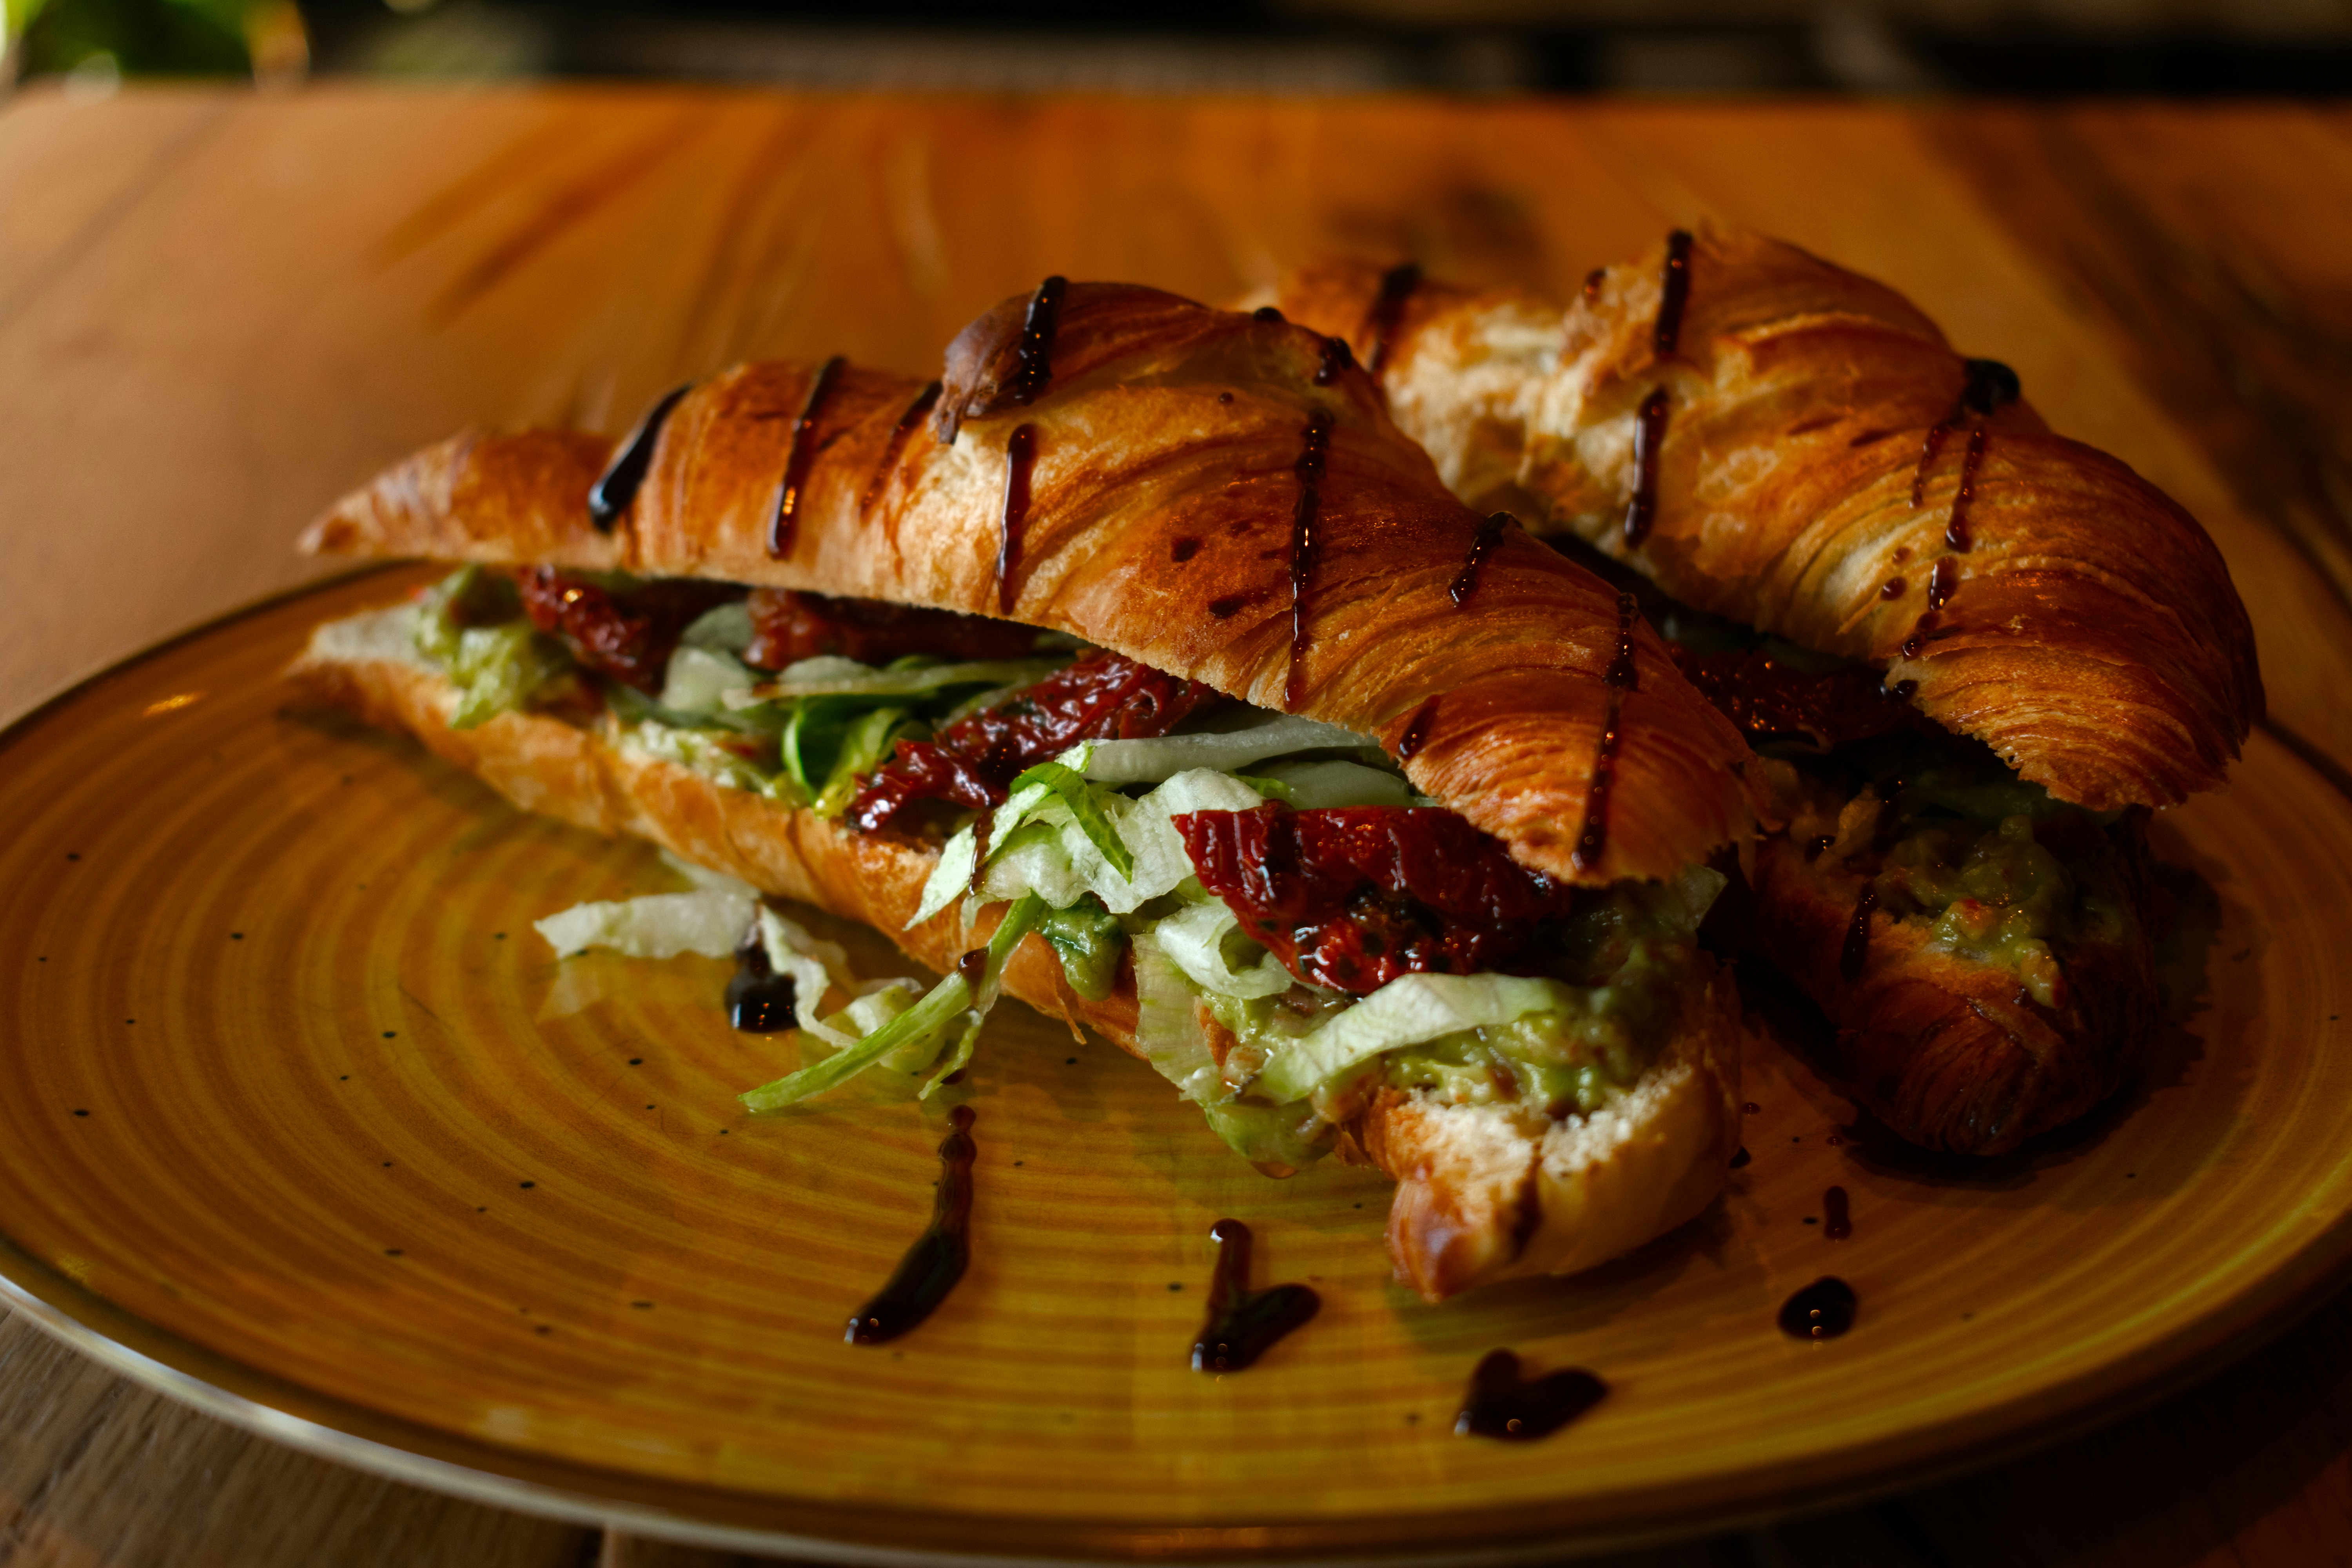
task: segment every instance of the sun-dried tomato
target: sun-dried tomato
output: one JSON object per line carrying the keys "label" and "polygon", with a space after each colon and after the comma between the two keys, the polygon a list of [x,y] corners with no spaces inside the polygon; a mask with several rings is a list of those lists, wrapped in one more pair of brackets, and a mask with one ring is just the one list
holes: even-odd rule
{"label": "sun-dried tomato", "polygon": [[1296,976],[1313,984],[1357,994],[1368,993],[1407,973],[1511,972],[1538,942],[1541,923],[1570,913],[1573,890],[1512,860],[1503,845],[1454,813],[1435,808],[1359,807],[1297,811],[1269,804],[1250,811],[1193,813],[1173,819],[1204,889],[1224,900],[1249,935],[1273,952]]}
{"label": "sun-dried tomato", "polygon": [[562,639],[583,666],[649,693],[659,692],[671,655],[687,627],[710,608],[741,596],[745,590],[731,584],[684,579],[661,579],[616,592],[549,566],[521,571],[518,579],[526,611],[539,630]]}
{"label": "sun-dried tomato", "polygon": [[908,654],[936,655],[961,661],[1020,658],[1034,650],[1038,634],[1033,626],[952,612],[900,605],[880,601],[829,596],[787,590],[753,589],[747,603],[755,632],[744,662],[772,671],[808,658],[829,655],[877,665]]}
{"label": "sun-dried tomato", "polygon": [[937,798],[973,808],[1002,803],[1011,781],[1027,767],[1049,759],[1083,740],[1156,738],[1223,698],[1211,688],[1176,678],[1108,650],[1094,650],[995,707],[945,727],[929,742],[901,742],[892,761],[875,770],[847,810],[848,822],[863,832],[877,830],[914,802]]}
{"label": "sun-dried tomato", "polygon": [[1805,673],[1762,648],[1700,654],[1670,643],[1676,665],[1702,694],[1755,742],[1775,740],[1801,740],[1825,750],[1845,742],[1915,729],[1936,730],[1902,691],[1886,689],[1875,670],[1849,664],[1825,672]]}

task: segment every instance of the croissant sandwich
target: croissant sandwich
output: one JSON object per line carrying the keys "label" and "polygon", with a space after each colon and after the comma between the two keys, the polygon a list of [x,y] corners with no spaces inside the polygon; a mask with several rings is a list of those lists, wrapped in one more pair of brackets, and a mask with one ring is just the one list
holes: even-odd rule
{"label": "croissant sandwich", "polygon": [[2263,703],[2251,627],[2218,551],[2189,514],[2117,460],[2049,432],[2004,364],[1960,357],[1920,312],[1891,290],[1765,237],[1679,230],[1642,263],[1597,269],[1565,310],[1516,291],[1472,292],[1423,281],[1415,268],[1340,264],[1303,270],[1280,289],[1278,310],[1324,333],[1380,378],[1400,426],[1430,451],[1450,488],[1478,509],[1504,509],[1643,593],[1682,668],[1768,758],[1782,831],[1760,847],[1754,873],[1754,941],[1827,1011],[1837,1028],[1834,1068],[1849,1092],[1904,1136],[1929,1147],[1990,1155],[2084,1113],[2121,1085],[2157,1025],[2145,840],[2148,812],[2218,784]]}
{"label": "croissant sandwich", "polygon": [[1304,329],[1139,288],[1054,280],[973,322],[932,384],[845,365],[746,364],[665,397],[625,441],[564,431],[464,436],[418,453],[332,508],[304,537],[310,551],[439,559],[457,568],[422,597],[320,628],[292,674],[314,689],[473,770],[518,803],[601,832],[641,835],[697,865],[875,925],[942,979],[851,996],[790,921],[762,911],[746,963],[791,981],[805,1062],[745,1100],[772,1110],[871,1068],[928,1089],[956,1076],[1000,991],[1098,1032],[1168,1076],[1237,1152],[1278,1175],[1328,1152],[1376,1164],[1399,1183],[1388,1236],[1400,1275],[1433,1300],[1486,1280],[1586,1268],[1680,1225],[1712,1201],[1738,1144],[1740,1008],[1695,931],[1726,877],[1709,866],[1751,840],[1759,786],[1739,733],[1687,683],[1630,597],[1531,538],[1491,535],[1389,418],[1377,384]]}

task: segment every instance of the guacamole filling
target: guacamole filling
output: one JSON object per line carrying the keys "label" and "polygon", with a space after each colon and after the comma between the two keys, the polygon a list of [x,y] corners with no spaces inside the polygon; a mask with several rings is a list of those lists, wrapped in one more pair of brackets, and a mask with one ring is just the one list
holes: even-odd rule
{"label": "guacamole filling", "polygon": [[1638,1082],[1672,1033],[1699,924],[1724,878],[1700,867],[1674,880],[1574,889],[1517,864],[1498,842],[1419,795],[1376,742],[1344,729],[1259,709],[1066,637],[972,617],[707,584],[465,567],[422,595],[415,609],[416,652],[459,689],[454,723],[478,724],[497,713],[598,701],[619,745],[746,791],[939,850],[911,928],[958,904],[968,921],[999,912],[990,939],[926,993],[888,986],[802,1030],[830,1053],[743,1097],[755,1110],[787,1106],[881,1066],[928,1093],[962,1070],[1013,946],[1033,932],[1048,944],[1076,996],[1101,1001],[1132,973],[1140,1050],[1236,1149],[1267,1171],[1296,1169],[1331,1149],[1339,1125],[1381,1089],[1550,1120],[1594,1113]]}
{"label": "guacamole filling", "polygon": [[1653,615],[1693,683],[1741,728],[1759,755],[1780,763],[1789,837],[1822,877],[1861,878],[1878,915],[1922,931],[1930,949],[2011,972],[2026,995],[2043,1007],[2065,1007],[2069,955],[2086,944],[2136,941],[2138,917],[2131,891],[2138,825],[2134,812],[2095,813],[2062,802],[2019,776],[1981,742],[1950,733],[1918,713],[1901,687],[1887,688],[1874,670],[1667,604]]}

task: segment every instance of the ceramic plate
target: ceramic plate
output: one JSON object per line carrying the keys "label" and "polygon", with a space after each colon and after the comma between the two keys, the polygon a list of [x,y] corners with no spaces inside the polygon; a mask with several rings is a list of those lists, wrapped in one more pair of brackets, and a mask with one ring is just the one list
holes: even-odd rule
{"label": "ceramic plate", "polygon": [[[125,1370],[294,1442],[494,1500],[814,1556],[1475,1558],[1624,1542],[1824,1500],[2013,1449],[2211,1362],[2329,1281],[2352,1240],[2352,1058],[2340,1040],[2348,975],[2335,936],[2352,903],[2352,810],[2316,773],[2259,734],[2228,793],[2165,816],[2156,840],[2212,935],[2189,976],[2195,1009],[2141,1090],[2067,1140],[1991,1165],[1908,1159],[1846,1131],[1851,1108],[1777,1047],[1748,1064],[1749,1163],[1703,1220],[1601,1272],[1424,1306],[1388,1280],[1383,1181],[1335,1164],[1275,1182],[1243,1164],[1142,1065],[1010,1004],[993,1018],[965,1096],[977,1113],[976,1260],[937,1316],[890,1347],[846,1345],[842,1326],[927,1222],[946,1110],[853,1089],[772,1119],[746,1118],[732,1097],[794,1063],[793,1045],[727,1027],[718,961],[554,960],[530,922],[573,901],[676,888],[651,851],[530,818],[412,746],[296,706],[275,678],[315,621],[393,597],[414,575],[356,579],[248,613],[141,658],[49,705],[0,739],[0,1272],[35,1317]],[[1256,1228],[1258,1282],[1311,1282],[1322,1315],[1240,1375],[1190,1370],[1219,1216]],[[1507,1345],[1535,1369],[1591,1367],[1612,1387],[1596,1410],[1544,1442],[1498,1444],[1451,1430],[1473,1364]],[[1774,1324],[1784,1298],[1827,1273],[1853,1282],[1861,1315],[1843,1340],[1800,1343]],[[1851,1237],[1819,1224],[1832,1184],[1851,1194]],[[895,966],[880,939],[854,945],[867,973]]]}

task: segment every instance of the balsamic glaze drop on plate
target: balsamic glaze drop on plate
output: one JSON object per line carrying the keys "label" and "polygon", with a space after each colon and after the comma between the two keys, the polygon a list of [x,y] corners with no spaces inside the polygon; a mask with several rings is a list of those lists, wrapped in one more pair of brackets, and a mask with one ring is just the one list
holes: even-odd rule
{"label": "balsamic glaze drop on plate", "polygon": [[1777,1322],[1784,1332],[1797,1339],[1818,1341],[1838,1337],[1851,1330],[1858,1312],[1858,1298],[1850,1285],[1837,1277],[1824,1277],[1791,1295],[1780,1310]]}
{"label": "balsamic glaze drop on plate", "polygon": [[1238,1372],[1251,1365],[1278,1341],[1313,1318],[1320,1309],[1319,1295],[1304,1284],[1282,1284],[1254,1291],[1246,1288],[1253,1237],[1246,1225],[1230,1218],[1218,1220],[1210,1232],[1219,1249],[1210,1287],[1207,1318],[1191,1352],[1194,1371],[1212,1373]]}
{"label": "balsamic glaze drop on plate", "polygon": [[975,1115],[968,1105],[957,1105],[950,1113],[951,1131],[939,1147],[942,1168],[931,1225],[908,1249],[884,1289],[849,1318],[844,1340],[852,1344],[881,1343],[899,1337],[922,1322],[942,1301],[963,1275],[970,1260],[969,1224],[972,1197],[971,1171],[976,1150],[970,1132]]}
{"label": "balsamic glaze drop on plate", "polygon": [[1582,1415],[1605,1397],[1609,1387],[1596,1373],[1581,1369],[1564,1369],[1530,1380],[1523,1377],[1518,1356],[1509,1350],[1496,1350],[1482,1359],[1474,1372],[1454,1426],[1457,1435],[1484,1436],[1510,1441],[1528,1441],[1547,1436]]}
{"label": "balsamic glaze drop on plate", "polygon": [[795,984],[792,976],[774,973],[763,942],[755,934],[738,952],[739,967],[725,989],[725,1003],[734,1029],[749,1033],[774,1033],[797,1027]]}
{"label": "balsamic glaze drop on plate", "polygon": [[691,382],[674,388],[656,402],[625,439],[589,493],[588,509],[592,523],[598,532],[609,532],[631,504],[648,472],[660,431],[676,406],[692,387]]}

